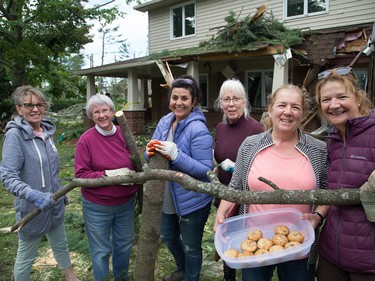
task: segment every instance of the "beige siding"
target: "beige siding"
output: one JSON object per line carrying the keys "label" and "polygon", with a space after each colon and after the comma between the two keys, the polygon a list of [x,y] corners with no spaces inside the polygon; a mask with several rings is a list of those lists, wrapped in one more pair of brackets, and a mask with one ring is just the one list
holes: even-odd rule
{"label": "beige siding", "polygon": [[[170,6],[149,11],[149,40],[150,54],[167,50],[175,50],[183,48],[195,47],[201,42],[209,39],[216,34],[220,27],[226,24],[224,18],[229,15],[229,11],[233,11],[241,18],[255,13],[260,5],[259,1],[233,0],[234,1],[202,0],[196,2],[196,34],[193,36],[175,39],[170,39]],[[375,0],[331,0],[329,3],[329,13],[299,18],[284,20],[285,25],[291,28],[309,28],[313,30],[368,23],[375,22]],[[281,21],[283,21],[283,0],[272,0],[267,2],[268,6],[268,12],[272,11],[273,15]]]}
{"label": "beige siding", "polygon": [[310,28],[313,30],[341,27],[367,23],[375,22],[375,0],[359,0],[355,1],[351,0],[331,0],[329,4],[329,13],[290,20],[285,20],[284,22],[286,26],[293,28]]}

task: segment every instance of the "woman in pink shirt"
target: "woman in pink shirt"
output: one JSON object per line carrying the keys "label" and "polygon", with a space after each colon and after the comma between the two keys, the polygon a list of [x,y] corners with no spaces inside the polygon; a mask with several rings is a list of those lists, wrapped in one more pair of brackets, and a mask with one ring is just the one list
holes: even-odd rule
{"label": "woman in pink shirt", "polygon": [[[326,187],[326,174],[328,164],[326,146],[324,142],[303,133],[301,129],[301,123],[309,108],[309,99],[299,87],[292,85],[283,85],[268,98],[268,115],[264,120],[266,132],[256,135],[247,137],[239,149],[233,175],[229,187],[237,189],[252,191],[272,191],[271,187],[257,179],[263,177],[273,182],[281,189],[296,189],[309,190]],[[276,267],[279,280],[314,281],[316,262],[316,253],[314,249],[309,256],[302,259],[261,267],[242,269],[242,277],[244,281],[271,281],[273,273]],[[253,204],[249,205],[245,204],[240,206],[240,213],[256,212],[265,210],[290,207],[295,208],[304,213],[304,218],[309,220],[314,228],[321,224],[327,210],[326,206],[266,204],[262,205]],[[214,228],[224,222],[225,215],[234,203],[222,199],[217,213]]]}

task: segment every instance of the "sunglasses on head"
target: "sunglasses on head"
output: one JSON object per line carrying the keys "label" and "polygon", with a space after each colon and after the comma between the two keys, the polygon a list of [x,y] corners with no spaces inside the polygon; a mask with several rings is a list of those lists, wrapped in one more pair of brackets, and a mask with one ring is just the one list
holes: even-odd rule
{"label": "sunglasses on head", "polygon": [[347,74],[352,73],[354,75],[351,67],[340,67],[333,69],[329,70],[325,70],[325,71],[319,73],[317,77],[319,81],[320,80],[326,78],[331,74],[334,69],[336,73],[337,74],[342,76],[349,75]]}

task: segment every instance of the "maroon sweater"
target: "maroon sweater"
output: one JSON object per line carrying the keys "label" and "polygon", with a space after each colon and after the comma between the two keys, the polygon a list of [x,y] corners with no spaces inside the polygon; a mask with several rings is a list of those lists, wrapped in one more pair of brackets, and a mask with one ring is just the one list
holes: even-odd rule
{"label": "maroon sweater", "polygon": [[[93,127],[86,131],[80,138],[77,144],[75,156],[75,174],[76,178],[100,178],[105,176],[104,171],[121,168],[128,168],[133,170],[134,166],[131,160],[131,152],[125,142],[119,126],[117,126],[117,130],[115,134],[110,136],[103,136]],[[126,203],[137,191],[137,185],[118,185],[93,188],[81,187],[82,196],[89,201],[104,206],[116,206]]]}
{"label": "maroon sweater", "polygon": [[[243,115],[235,123],[231,124],[222,122],[217,125],[215,135],[215,145],[214,156],[217,163],[219,164],[223,161],[228,158],[234,162],[236,161],[237,153],[240,146],[246,137],[260,133],[264,131],[264,126],[258,121],[251,117],[245,119]],[[222,184],[228,185],[232,177],[232,173],[224,171],[222,168],[218,167],[218,178]]]}

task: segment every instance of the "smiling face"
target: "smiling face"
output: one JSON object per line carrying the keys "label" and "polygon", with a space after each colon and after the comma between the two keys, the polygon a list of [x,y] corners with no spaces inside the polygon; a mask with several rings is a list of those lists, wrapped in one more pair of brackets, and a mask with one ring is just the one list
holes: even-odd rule
{"label": "smiling face", "polygon": [[221,99],[220,104],[220,106],[227,119],[228,123],[230,124],[235,122],[243,115],[245,106],[246,106],[246,102],[241,96],[234,92],[230,91],[226,92],[225,92]]}
{"label": "smiling face", "polygon": [[188,117],[191,112],[193,108],[194,104],[192,97],[192,96],[189,90],[184,88],[173,88],[170,98],[169,105],[170,110],[174,113],[177,122],[178,122]]}
{"label": "smiling face", "polygon": [[[16,106],[16,109],[19,115],[32,126],[36,130],[40,128],[40,126],[41,122],[44,117],[45,113],[45,107],[42,107],[43,103],[43,101],[39,100],[37,96],[32,94],[31,95],[27,95],[23,96],[21,104]],[[39,108],[36,106],[34,106],[38,104]],[[32,104],[30,105],[28,107],[28,104]],[[34,105],[32,108],[30,106]]]}
{"label": "smiling face", "polygon": [[360,101],[359,102],[353,92],[347,91],[343,83],[338,81],[328,81],[320,88],[320,100],[321,110],[327,120],[338,128],[342,136],[345,136],[346,124],[348,120],[353,118],[360,117],[359,107]]}
{"label": "smiling face", "polygon": [[302,97],[300,93],[291,90],[287,88],[283,88],[277,92],[273,104],[269,108],[269,115],[272,121],[273,126],[273,130],[275,133],[282,134],[286,133],[288,134],[293,133],[297,133],[297,130],[302,120],[303,114],[303,110]]}
{"label": "smiling face", "polygon": [[107,104],[93,104],[92,107],[92,118],[96,125],[98,125],[101,129],[105,131],[109,131],[111,130],[113,126],[112,119],[114,115],[114,113],[111,109]]}

